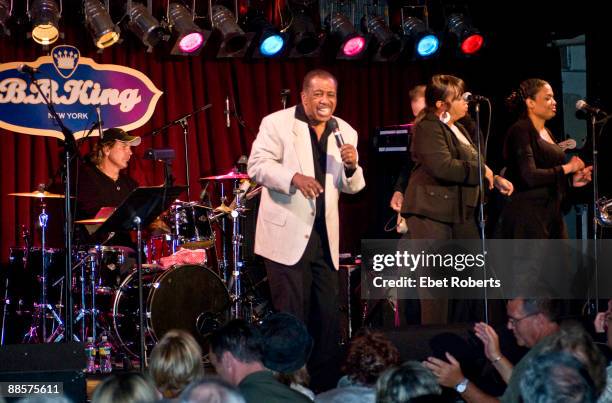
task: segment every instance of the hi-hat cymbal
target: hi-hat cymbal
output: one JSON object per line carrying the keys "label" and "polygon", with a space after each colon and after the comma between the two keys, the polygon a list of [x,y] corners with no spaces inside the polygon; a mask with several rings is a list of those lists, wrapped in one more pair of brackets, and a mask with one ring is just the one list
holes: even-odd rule
{"label": "hi-hat cymbal", "polygon": [[200,180],[216,180],[220,181],[225,180],[233,180],[250,179],[247,173],[239,173],[231,171],[229,173],[222,175],[215,176],[211,176],[200,178]]}
{"label": "hi-hat cymbal", "polygon": [[108,218],[94,218],[90,219],[86,219],[80,220],[75,221],[76,224],[93,225],[100,224],[104,223],[107,219]]}
{"label": "hi-hat cymbal", "polygon": [[31,192],[9,193],[8,195],[12,196],[23,197],[39,198],[60,199],[65,199],[64,195],[60,194],[56,194],[45,191],[44,192],[38,191],[35,191]]}

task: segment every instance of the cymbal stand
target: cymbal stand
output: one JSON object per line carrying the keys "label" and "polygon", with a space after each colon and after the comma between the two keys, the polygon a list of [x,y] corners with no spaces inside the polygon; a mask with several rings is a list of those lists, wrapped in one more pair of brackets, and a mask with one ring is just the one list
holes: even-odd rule
{"label": "cymbal stand", "polygon": [[[227,256],[228,253],[227,248],[227,221],[224,216],[221,222],[222,244],[222,258],[218,261],[219,269],[223,276],[223,280],[229,289],[231,278],[229,271],[229,266]],[[221,181],[221,203],[224,204],[227,199],[226,199],[224,183]]]}
{"label": "cymbal stand", "polygon": [[234,303],[233,306],[233,313],[235,318],[241,318],[245,315],[242,311],[241,278],[241,271],[244,265],[242,258],[243,234],[242,235],[241,217],[244,210],[243,194],[246,192],[240,188],[240,180],[234,180],[234,194],[235,208],[231,211],[230,216],[232,220],[232,248],[233,260],[232,283]]}
{"label": "cymbal stand", "polygon": [[[37,328],[39,324],[41,325],[42,341],[44,342],[48,342],[47,335],[47,310],[51,313],[58,326],[63,327],[63,323],[51,305],[47,302],[47,278],[48,260],[46,244],[46,231],[49,217],[46,210],[46,203],[42,197],[40,200],[40,213],[38,217],[40,228],[41,226],[41,247],[42,261],[41,268],[42,272],[41,279],[41,286],[42,290],[41,301],[35,310],[34,320],[28,333],[26,334],[25,339],[30,341],[34,338],[38,338]],[[42,320],[40,324],[38,314]],[[42,190],[44,191],[44,186]]]}

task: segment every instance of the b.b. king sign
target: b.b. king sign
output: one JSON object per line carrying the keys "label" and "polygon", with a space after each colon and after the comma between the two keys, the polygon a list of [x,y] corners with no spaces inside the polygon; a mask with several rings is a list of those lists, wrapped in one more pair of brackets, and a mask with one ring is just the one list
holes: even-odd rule
{"label": "b.b. king sign", "polygon": [[[162,93],[142,72],[123,66],[106,64],[98,64],[90,58],[81,57],[78,49],[72,46],[61,45],[52,49],[51,56],[44,56],[26,65],[37,69],[36,77],[43,93],[51,102],[66,127],[73,131],[76,139],[83,137],[97,120],[96,106],[100,108],[104,128],[115,127],[131,130],[142,126],[149,120]],[[63,134],[53,119],[41,95],[29,75],[18,70],[25,62],[0,63],[0,127],[14,132],[55,137],[63,139]]]}

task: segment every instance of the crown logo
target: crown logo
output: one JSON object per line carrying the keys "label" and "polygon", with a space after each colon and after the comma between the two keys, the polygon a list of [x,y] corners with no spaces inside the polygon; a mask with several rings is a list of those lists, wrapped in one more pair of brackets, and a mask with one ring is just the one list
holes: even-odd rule
{"label": "crown logo", "polygon": [[74,69],[76,62],[78,58],[78,53],[71,51],[65,50],[61,51],[61,50],[53,55],[56,61],[57,67],[61,69],[67,69],[71,70]]}
{"label": "crown logo", "polygon": [[76,47],[68,45],[59,45],[52,49],[53,63],[54,66],[59,75],[66,79],[73,75],[79,64],[80,52]]}

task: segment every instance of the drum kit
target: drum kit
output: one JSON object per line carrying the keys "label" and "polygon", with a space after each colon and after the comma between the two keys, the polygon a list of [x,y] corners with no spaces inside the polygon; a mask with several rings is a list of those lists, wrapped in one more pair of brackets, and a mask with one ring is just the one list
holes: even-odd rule
{"label": "drum kit", "polygon": [[[258,321],[269,312],[269,305],[261,293],[255,299],[252,288],[263,284],[241,285],[241,275],[246,263],[243,259],[244,221],[249,211],[244,202],[258,194],[258,189],[253,190],[248,175],[233,171],[227,174],[202,178],[206,190],[212,182],[220,187],[221,204],[214,209],[210,196],[198,202],[176,200],[154,221],[150,234],[142,238],[142,285],[145,325],[146,351],[150,349],[169,329],[179,328],[191,332],[202,346],[206,347],[206,336],[231,318],[241,318],[251,321]],[[80,341],[107,335],[118,355],[131,359],[139,357],[140,326],[138,274],[135,265],[139,253],[123,246],[91,245],[73,248],[71,290],[63,290],[65,250],[47,248],[48,203],[65,197],[39,189],[30,193],[10,193],[13,197],[38,199],[41,247],[31,246],[26,229],[21,232],[26,246],[10,249],[11,270],[19,275],[7,276],[2,327],[2,343],[4,343],[7,315],[18,315],[31,321],[21,341],[25,343],[58,342],[64,338],[64,331],[62,295],[71,291],[74,300],[73,313],[74,339]],[[100,226],[106,219],[95,218],[76,221],[75,224]],[[228,204],[224,189],[232,183],[233,201]]]}

